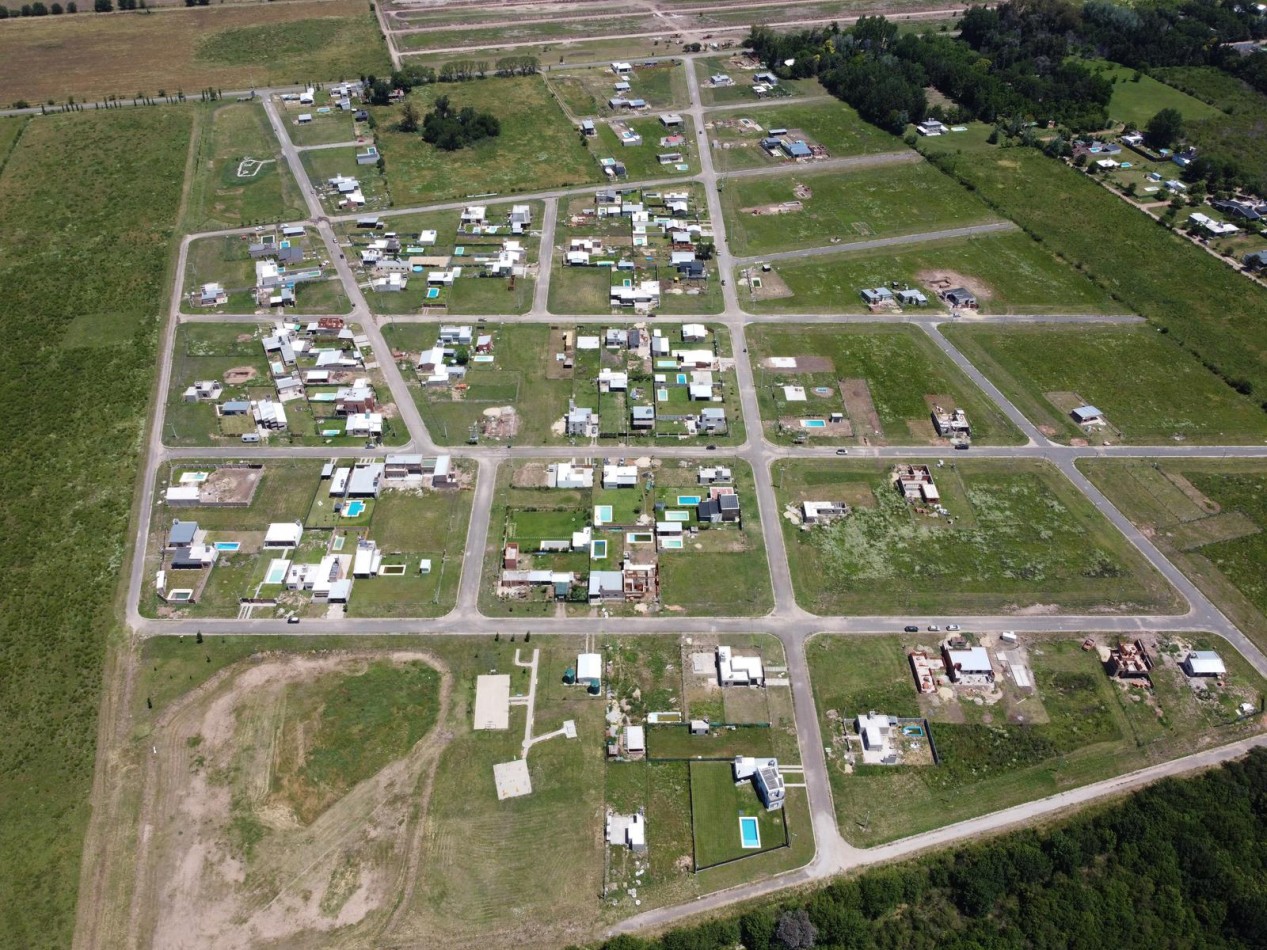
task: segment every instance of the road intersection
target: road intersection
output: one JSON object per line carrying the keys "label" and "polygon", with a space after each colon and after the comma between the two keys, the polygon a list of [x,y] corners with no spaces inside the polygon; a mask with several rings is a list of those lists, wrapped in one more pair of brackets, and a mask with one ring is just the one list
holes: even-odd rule
{"label": "road intersection", "polygon": [[[714,235],[725,311],[708,320],[724,324],[730,332],[747,440],[724,450],[752,466],[774,597],[771,613],[754,619],[649,617],[597,620],[580,618],[532,620],[485,617],[477,606],[498,466],[519,458],[573,458],[578,450],[559,446],[471,446],[442,450],[435,445],[332,226],[352,217],[327,215],[272,96],[263,103],[284,159],[302,189],[308,210],[307,225],[317,232],[353,306],[346,318],[362,327],[410,440],[391,452],[447,453],[476,462],[479,469],[455,609],[437,619],[345,619],[292,626],[278,620],[153,620],[139,613],[147,550],[163,464],[175,459],[242,458],[243,448],[176,448],[163,445],[164,423],[177,326],[183,322],[261,322],[257,314],[200,315],[183,312],[182,280],[193,239],[253,233],[246,228],[189,235],[181,240],[166,326],[161,337],[158,398],[147,444],[127,599],[127,620],[137,637],[185,635],[198,631],[218,635],[490,635],[522,632],[664,634],[766,632],[778,637],[786,650],[800,749],[817,850],[811,863],[797,870],[709,895],[691,903],[653,910],[623,922],[616,931],[661,926],[735,902],[1008,827],[1172,774],[1223,762],[1266,740],[1261,738],[1205,752],[865,851],[849,845],[838,830],[806,657],[807,643],[814,634],[891,635],[907,623],[941,622],[943,617],[829,617],[810,614],[797,605],[770,468],[781,459],[834,457],[834,449],[780,446],[764,439],[752,364],[747,356],[746,326],[760,322],[891,323],[900,318],[919,327],[1007,416],[1026,438],[1025,445],[972,448],[974,457],[1045,460],[1055,466],[1127,538],[1187,602],[1184,613],[1155,616],[979,616],[954,618],[964,629],[1019,634],[1160,631],[1204,631],[1224,637],[1267,677],[1267,657],[1076,468],[1084,458],[1267,458],[1267,446],[1068,446],[1052,442],[940,332],[953,317],[878,318],[870,314],[754,315],[743,312],[733,277],[736,266],[774,257],[840,252],[840,246],[739,260],[730,255],[720,197],[721,174],[715,168],[704,131],[705,112],[693,63],[687,56],[688,113],[699,131],[700,173],[657,183],[697,182],[704,188]],[[547,306],[559,203],[594,190],[592,185],[512,196],[544,201],[539,272],[530,311],[523,317],[489,316],[496,322],[592,322],[599,318],[550,313]],[[252,459],[382,456],[388,450],[264,447],[248,452]],[[849,449],[853,458],[955,457],[949,448],[862,447]],[[973,321],[1132,323],[1138,317],[1069,314],[1046,317],[974,317]],[[637,451],[663,459],[707,459],[713,454],[702,446]],[[380,212],[380,217],[462,208],[460,201]],[[934,238],[1014,226],[1005,222],[955,230]],[[439,316],[384,317],[399,322],[439,322]],[[916,236],[865,242],[879,247],[921,239]],[[773,174],[776,167],[733,174]]]}

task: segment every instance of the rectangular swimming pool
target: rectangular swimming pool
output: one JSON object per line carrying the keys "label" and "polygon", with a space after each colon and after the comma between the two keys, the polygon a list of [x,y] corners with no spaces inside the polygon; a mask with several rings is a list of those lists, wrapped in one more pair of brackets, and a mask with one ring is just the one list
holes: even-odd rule
{"label": "rectangular swimming pool", "polygon": [[599,526],[611,523],[613,518],[613,507],[610,505],[598,505],[594,507],[594,525]]}
{"label": "rectangular swimming pool", "polygon": [[604,539],[596,539],[591,541],[591,559],[597,560],[606,559],[608,542]]}
{"label": "rectangular swimming pool", "polygon": [[802,419],[801,422],[802,427],[807,428],[825,428],[826,424],[825,420],[819,419]]}
{"label": "rectangular swimming pool", "polygon": [[684,549],[684,540],[681,538],[673,538],[661,538],[660,545],[662,550],[680,550]]}
{"label": "rectangular swimming pool", "polygon": [[235,552],[239,550],[240,546],[240,542],[234,541],[224,541],[220,542],[215,542],[214,546],[217,551],[226,552]]}
{"label": "rectangular swimming pool", "polygon": [[663,402],[668,400],[668,390],[662,388],[656,390],[657,401]]}
{"label": "rectangular swimming pool", "polygon": [[761,847],[758,819],[750,816],[742,816],[739,818],[741,841],[741,846],[746,849],[757,849]]}
{"label": "rectangular swimming pool", "polygon": [[270,563],[266,576],[263,583],[266,585],[279,585],[284,583],[290,563],[288,559],[273,559]]}
{"label": "rectangular swimming pool", "polygon": [[678,373],[676,377],[677,384],[682,385],[686,385],[688,381],[688,376],[684,373]]}
{"label": "rectangular swimming pool", "polygon": [[439,298],[440,294],[440,288],[431,287],[426,290],[426,298],[429,300],[433,300]]}
{"label": "rectangular swimming pool", "polygon": [[700,496],[696,495],[679,495],[677,498],[677,504],[681,506],[697,506],[700,502]]}
{"label": "rectangular swimming pool", "polygon": [[685,510],[666,510],[664,513],[664,520],[668,522],[687,522],[690,518],[690,512]]}
{"label": "rectangular swimming pool", "polygon": [[634,544],[649,543],[654,540],[654,534],[650,532],[630,532],[625,534],[625,540],[627,544]]}

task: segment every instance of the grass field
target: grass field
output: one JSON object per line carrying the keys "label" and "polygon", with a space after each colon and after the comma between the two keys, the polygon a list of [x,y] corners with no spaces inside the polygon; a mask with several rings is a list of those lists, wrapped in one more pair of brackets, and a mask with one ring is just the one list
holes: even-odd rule
{"label": "grass field", "polygon": [[[827,245],[834,240],[846,242],[886,236],[924,232],[987,222],[998,217],[988,208],[928,164],[915,164],[834,172],[813,172],[811,166],[790,176],[742,178],[725,181],[721,196],[730,247],[736,257]],[[804,210],[783,214],[755,215],[746,209],[796,200],[793,185],[798,183],[811,189],[813,196],[803,200]]]}
{"label": "grass field", "polygon": [[[356,126],[351,113],[336,111],[326,114],[318,113],[310,107],[292,107],[279,103],[283,119],[287,124],[287,132],[293,143],[299,146],[309,146],[340,143],[349,143],[357,141]],[[298,123],[295,117],[301,114],[312,115],[312,121],[302,124]],[[370,134],[364,123],[362,127],[366,135]]]}
{"label": "grass field", "polygon": [[1087,64],[1092,71],[1113,83],[1113,90],[1108,109],[1110,120],[1124,124],[1129,128],[1142,129],[1155,114],[1165,108],[1175,108],[1189,121],[1220,117],[1219,110],[1148,75],[1139,74],[1139,79],[1135,81],[1136,70],[1104,60],[1091,60]]}
{"label": "grass field", "polygon": [[1230,379],[1246,381],[1254,391],[1267,392],[1267,339],[1261,331],[1261,315],[1267,305],[1267,293],[1185,239],[1171,235],[1080,173],[1027,148],[999,149],[986,144],[987,129],[973,125],[966,134],[953,136],[953,142],[927,139],[920,146],[959,178],[973,186],[979,197],[1041,238],[1048,249],[1066,258],[1124,304],[1124,308],[1168,329],[1173,339]]}
{"label": "grass field", "polygon": [[[978,297],[980,312],[989,314],[1120,313],[1127,309],[1104,290],[1024,234],[1000,233],[963,240],[941,241],[912,246],[776,262],[772,269],[786,286],[785,296],[766,296],[769,290],[753,293],[741,286],[740,300],[751,312],[819,312],[862,311],[866,308],[859,295],[862,288],[890,285],[892,281],[925,290],[931,310],[943,307],[935,295],[937,279],[971,284]],[[770,285],[758,269],[752,274]]]}
{"label": "grass field", "polygon": [[[1213,376],[1189,354],[1151,328],[1020,327],[1002,331],[990,327],[959,324],[943,328],[943,333],[1035,423],[1053,436],[1144,443],[1182,441],[1219,444],[1262,442],[1267,436],[1267,413]],[[1070,402],[1095,405],[1107,415],[1109,427],[1085,433],[1069,418]]]}
{"label": "grass field", "polygon": [[437,96],[447,95],[455,109],[470,107],[496,115],[501,123],[501,135],[456,152],[445,153],[422,141],[420,136],[397,132],[400,106],[372,110],[377,122],[378,147],[385,161],[392,198],[396,204],[408,205],[478,194],[543,190],[599,180],[598,167],[580,140],[578,132],[551,97],[541,76],[516,78],[494,78],[461,83],[454,86],[427,86],[411,93],[410,99],[424,114]]}
{"label": "grass field", "polygon": [[[727,55],[695,59],[701,100],[704,106],[727,105],[748,100],[756,107],[762,104],[752,89],[753,84],[752,75],[758,70],[742,70],[730,65]],[[825,91],[816,79],[786,80],[779,83],[780,96],[799,96],[822,95]],[[708,82],[711,76],[718,73],[728,74],[733,81],[733,85],[714,87]],[[760,20],[759,11],[754,11],[752,23]]]}
{"label": "grass field", "polygon": [[[617,77],[608,66],[598,66],[569,70],[552,70],[546,74],[547,85],[576,118],[618,114],[619,110],[609,108],[609,99],[619,96],[643,99],[652,110],[662,110],[687,106],[689,102],[684,69],[680,63],[665,62],[650,66],[638,66],[630,77]],[[617,94],[614,90],[614,84],[621,81],[628,82],[631,88],[626,92]]]}
{"label": "grass field", "polygon": [[[923,331],[908,325],[815,327],[756,324],[748,331],[759,401],[767,437],[786,442],[810,432],[797,424],[801,417],[843,412],[853,425],[853,436],[812,436],[811,441],[816,444],[917,444],[942,443],[931,424],[928,396],[935,396],[945,409],[964,408],[972,427],[973,440],[984,444],[1017,443],[1022,437],[997,407],[943,355]],[[877,432],[856,406],[846,403],[840,389],[843,380],[865,379],[881,430]],[[813,371],[789,371],[762,366],[768,357],[808,357],[831,362]],[[784,385],[804,386],[808,400],[788,403],[784,396]],[[832,391],[823,397],[812,391],[818,386]]]}
{"label": "grass field", "polygon": [[852,506],[852,515],[807,532],[785,521],[784,531],[798,604],[825,616],[851,613],[916,614],[1010,613],[1038,605],[1051,612],[1135,612],[1178,610],[1178,597],[1138,553],[1060,473],[1041,462],[961,460],[944,467],[932,466],[934,480],[949,516],[922,515],[897,492],[890,480],[891,463],[839,462],[782,462],[774,467],[777,498],[782,506],[809,500],[841,500]]}
{"label": "grass field", "polygon": [[1262,580],[1267,559],[1267,513],[1262,492],[1267,485],[1267,466],[1256,460],[1175,460],[1086,460],[1079,467],[1134,522],[1149,530],[1152,539],[1220,608],[1239,628],[1262,648],[1267,648],[1267,588]]}
{"label": "grass field", "polygon": [[[620,122],[642,137],[642,145],[627,146],[622,143],[609,123],[598,122],[597,144],[590,146],[596,158],[614,158],[625,165],[629,182],[644,179],[667,179],[676,176],[686,177],[699,171],[696,137],[692,120],[683,116],[683,125],[673,129],[665,128],[658,118],[612,120]],[[679,153],[683,157],[680,162],[661,164],[658,159],[659,154]],[[685,136],[684,144],[660,145],[661,139],[674,134]]]}
{"label": "grass field", "polygon": [[[43,434],[0,465],[7,542],[1,562],[11,581],[0,595],[0,706],[8,726],[0,751],[0,946],[63,947],[70,945],[94,760],[103,658],[107,640],[119,632],[114,609],[145,409],[155,371],[157,317],[187,157],[192,116],[185,110],[155,109],[41,118],[31,121],[0,174],[0,307],[8,342],[3,359],[7,383],[25,394],[29,423]],[[129,174],[139,140],[147,143],[146,174]],[[109,188],[102,187],[102,169],[116,170]]]}
{"label": "grass field", "polygon": [[[854,109],[835,99],[799,105],[791,104],[774,107],[755,105],[751,111],[739,112],[731,110],[706,115],[706,133],[712,145],[715,166],[722,171],[779,164],[758,146],[759,141],[774,127],[801,131],[808,142],[826,147],[831,158],[905,150],[906,146],[897,138],[861,120]],[[740,117],[751,119],[762,127],[762,132],[744,132],[735,124]]]}
{"label": "grass field", "polygon": [[[153,15],[69,16],[11,20],[0,33],[0,85],[5,91],[5,102],[102,98],[111,95],[127,98],[139,92],[151,96],[182,92],[195,98],[204,87],[231,89],[354,78],[365,73],[387,74],[391,66],[372,14],[356,0],[325,0],[321,3],[247,4],[188,9],[174,8]],[[60,67],[48,70],[49,53],[55,53]]]}
{"label": "grass field", "polygon": [[1263,156],[1264,130],[1267,126],[1267,97],[1244,82],[1215,67],[1171,67],[1151,71],[1157,78],[1210,105],[1218,111],[1210,117],[1185,122],[1185,137],[1212,156],[1231,158],[1260,182],[1267,181],[1267,157]]}
{"label": "grass field", "polygon": [[[1199,693],[1189,686],[1177,665],[1178,638],[1159,641],[1152,691],[1118,686],[1105,675],[1095,652],[1082,651],[1078,639],[1027,638],[1024,647],[1037,690],[1020,690],[1005,676],[997,682],[1003,697],[986,706],[967,699],[918,697],[905,651],[912,646],[934,647],[931,643],[894,637],[856,638],[816,636],[807,647],[818,715],[825,739],[832,744],[829,766],[838,823],[846,839],[859,846],[870,846],[1049,795],[1181,755],[1200,747],[1239,739],[1259,728],[1253,720],[1235,723],[1234,696],[1256,702],[1265,684],[1226,642],[1183,637],[1184,644],[1219,650],[1231,673],[1227,689]],[[872,709],[901,717],[927,716],[942,760],[942,765],[855,766],[849,773],[842,762],[844,730],[853,735],[855,715]]]}
{"label": "grass field", "polygon": [[[304,217],[306,209],[301,193],[282,157],[263,108],[256,103],[232,103],[214,108],[200,124],[197,170],[191,189],[185,229],[193,231],[246,226],[266,222],[274,223]],[[240,163],[246,157],[268,162],[254,174],[244,177],[238,174]]]}

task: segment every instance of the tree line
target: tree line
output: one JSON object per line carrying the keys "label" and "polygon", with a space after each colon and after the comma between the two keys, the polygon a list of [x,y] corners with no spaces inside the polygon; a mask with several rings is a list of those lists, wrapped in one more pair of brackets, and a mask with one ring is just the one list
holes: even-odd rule
{"label": "tree line", "polygon": [[1041,831],[1025,830],[993,841],[835,881],[808,894],[749,908],[727,917],[671,931],[654,941],[624,935],[603,943],[604,950],[764,950],[804,947],[903,950],[1034,950],[1113,947],[1261,947],[1267,925],[1267,751],[1255,750],[1246,758],[1195,778],[1163,781],[1123,801]]}

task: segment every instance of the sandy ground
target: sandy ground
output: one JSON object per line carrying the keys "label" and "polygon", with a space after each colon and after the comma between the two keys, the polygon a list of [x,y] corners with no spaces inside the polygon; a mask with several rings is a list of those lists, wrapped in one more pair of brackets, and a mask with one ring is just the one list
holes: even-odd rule
{"label": "sandy ground", "polygon": [[978,279],[952,270],[937,269],[921,271],[916,275],[917,279],[933,291],[938,293],[958,287],[965,287],[980,300],[992,299],[995,294],[989,285]]}
{"label": "sandy ground", "polygon": [[[427,662],[447,673],[428,653],[402,652],[267,657],[234,665],[182,699],[160,719],[149,741],[155,750],[148,760],[128,946],[244,948],[276,943],[306,947],[339,934],[363,945],[374,945],[382,924],[397,895],[411,887],[418,803],[423,813],[445,734],[435,729],[405,756],[363,781],[304,828],[283,801],[270,796],[271,772],[284,713],[285,687],[329,673],[361,670],[370,659]],[[231,845],[233,823],[253,822],[267,830],[248,858]],[[445,721],[451,683],[443,676],[439,722]]]}

